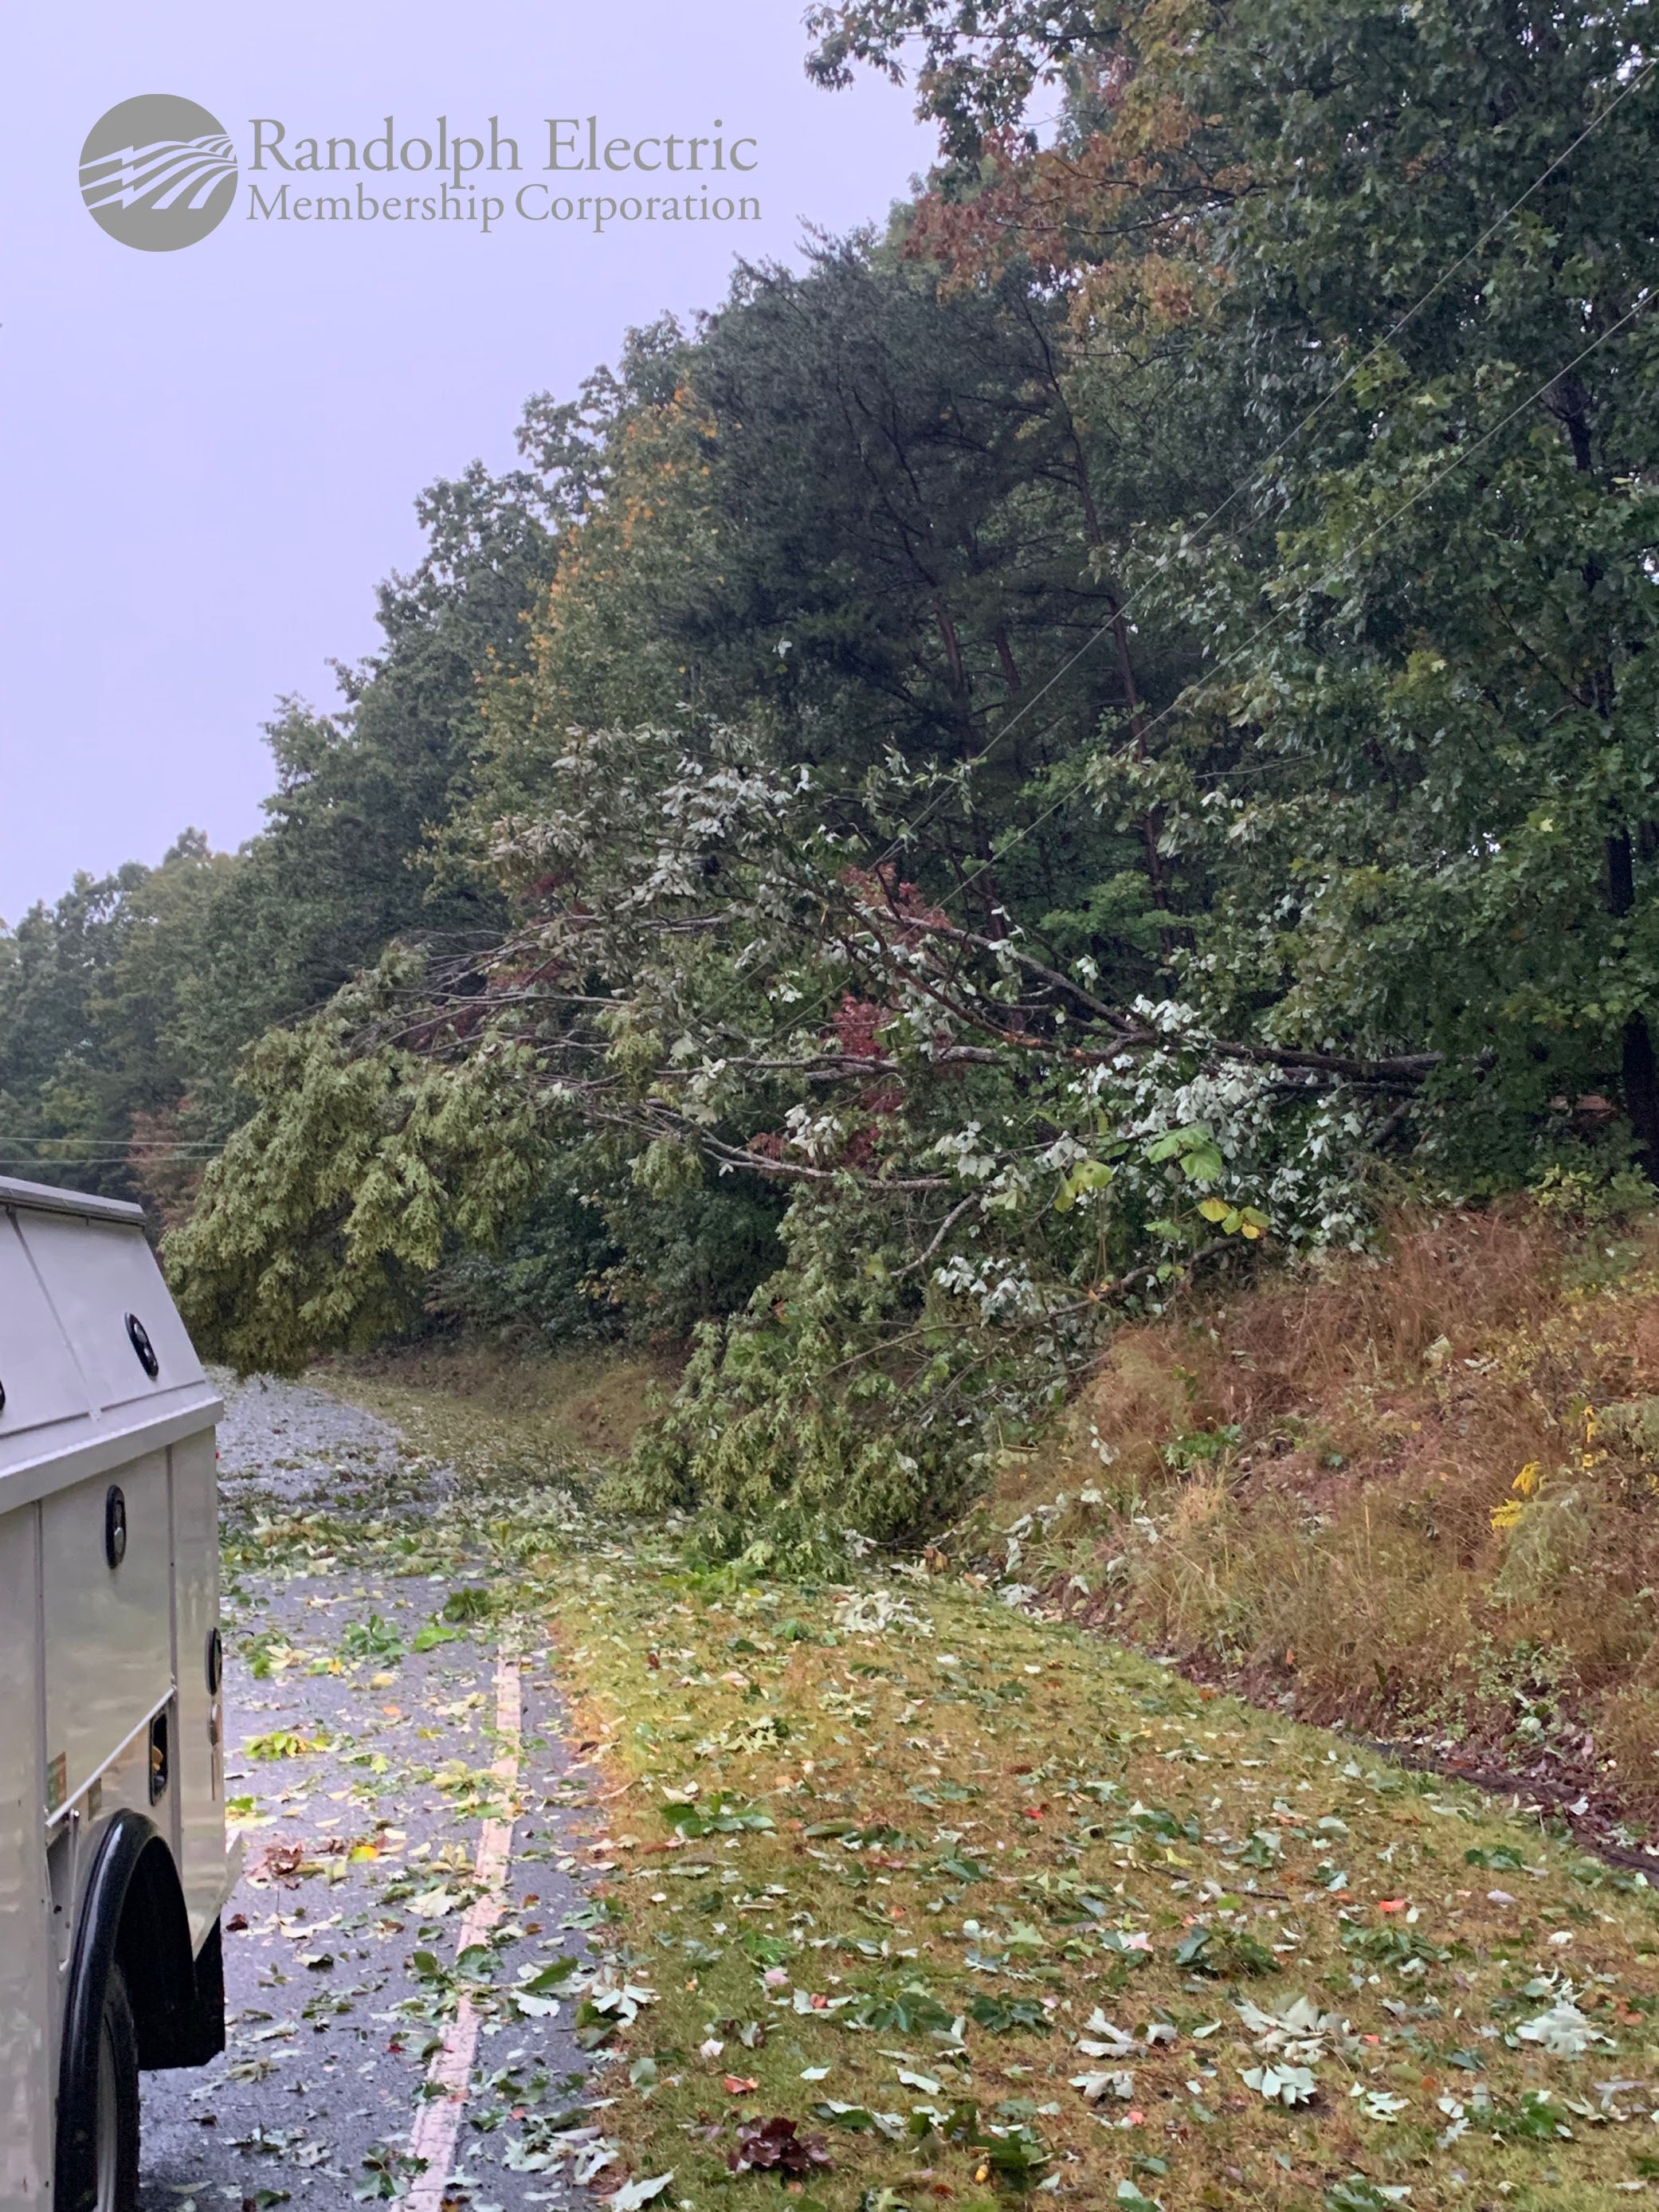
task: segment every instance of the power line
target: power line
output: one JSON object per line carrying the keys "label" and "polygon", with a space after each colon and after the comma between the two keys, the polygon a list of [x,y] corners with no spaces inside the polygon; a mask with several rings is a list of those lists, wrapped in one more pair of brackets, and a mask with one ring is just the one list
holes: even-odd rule
{"label": "power line", "polygon": [[[1644,65],[1439,276],[1305,412],[1263,459],[1184,536],[1177,550],[1184,556],[1241,501],[1261,488],[1272,467],[1366,368],[1377,359],[1611,116],[1659,70],[1659,56]],[[1008,736],[1127,614],[1177,556],[1171,551],[1159,556],[1150,576],[1135,586],[995,732],[964,770],[970,778]],[[1651,305],[1651,292],[1370,532],[1355,550],[1361,550],[1412,509],[1559,380]],[[89,1167],[135,1164],[141,1159],[210,1160],[222,1148],[212,1143],[193,1141],[170,1146],[137,1146],[68,1158],[58,1152],[0,1159],[0,1166]],[[1079,787],[1073,785],[941,896],[941,904],[950,904],[1069,804]],[[1271,617],[1209,672],[1209,680],[1241,658],[1311,598],[1311,587]],[[891,860],[929,817],[944,795],[938,792],[896,832],[872,866],[876,872]],[[1142,737],[1175,713],[1177,699],[1140,726]],[[54,1146],[78,1140],[41,1139]]]}
{"label": "power line", "polygon": [[[1659,56],[1643,66],[1431,286],[1307,411],[1243,482],[1196,524],[1178,549],[1184,555],[1239,501],[1261,487],[1271,467],[1319,416],[1407,328],[1462,268],[1468,264],[1616,110],[1659,70]],[[987,742],[965,771],[971,775],[1022,720],[1121,620],[1176,558],[1173,553],[1161,556],[1149,575],[1065,659]],[[874,866],[878,870],[890,861],[928,817],[943,796],[938,793],[898,832]]]}
{"label": "power line", "polygon": [[[1271,466],[1348,386],[1376,359],[1626,100],[1648,83],[1659,68],[1659,55],[1644,65],[1413,303],[1300,419],[1264,459],[1184,537],[1177,550],[1184,556],[1238,501],[1260,487]],[[1030,710],[1119,623],[1176,556],[1161,555],[1152,573],[1071,653],[951,781],[963,786]],[[1577,356],[1359,541],[1362,548],[1410,509],[1559,380],[1650,303],[1650,294]],[[1019,830],[993,856],[971,870],[939,899],[947,907],[1067,805],[1079,787],[1073,785]],[[885,848],[870,866],[875,874],[894,860],[943,800],[938,791],[890,838]],[[1231,665],[1311,595],[1305,592],[1298,601],[1279,611],[1217,665],[1211,676]],[[1142,738],[1168,719],[1179,702],[1178,697],[1139,727]],[[830,994],[820,995],[813,1012],[828,1006]]]}
{"label": "power line", "polygon": [[0,1165],[82,1166],[85,1165],[139,1164],[173,1158],[193,1159],[213,1158],[220,1148],[215,1145],[165,1149],[153,1148],[144,1151],[131,1148],[98,1152],[50,1152],[0,1158]]}
{"label": "power line", "polygon": [[[1358,552],[1421,501],[1552,388],[1659,299],[1659,290],[1651,290],[1570,362],[1552,374],[1530,394],[1366,533],[1353,550]],[[1069,803],[1079,787],[1074,785],[1007,841],[993,859],[979,865],[941,897],[941,905],[950,902]],[[1205,680],[1209,680],[1252,649],[1266,635],[1307,605],[1319,586],[1311,586],[1271,616],[1234,650],[1216,664]],[[1143,727],[1150,731],[1174,713],[1180,702],[1177,698]]]}

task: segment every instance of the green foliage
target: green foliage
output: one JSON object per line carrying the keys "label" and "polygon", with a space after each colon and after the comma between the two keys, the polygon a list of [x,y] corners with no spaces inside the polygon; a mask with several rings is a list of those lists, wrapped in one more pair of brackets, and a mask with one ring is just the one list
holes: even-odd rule
{"label": "green foliage", "polygon": [[192,1075],[188,1033],[200,996],[198,981],[210,956],[214,915],[234,866],[226,856],[211,856],[199,831],[185,831],[155,870],[131,864],[100,881],[82,876],[54,906],[33,908],[10,933],[0,927],[0,1147],[8,1171],[118,1196],[152,1193],[167,1209],[188,1185],[188,1131],[174,1127],[175,1109]]}
{"label": "green foliage", "polygon": [[1002,1998],[988,1992],[980,1992],[969,2002],[969,2016],[990,2033],[1000,2035],[1021,2032],[1044,2035],[1052,2032],[1053,2022],[1039,1999]]}
{"label": "green foliage", "polygon": [[1279,1972],[1279,1963],[1270,1950],[1246,1931],[1197,1926],[1176,1946],[1176,1963],[1203,1976],[1224,1980],[1259,1977]]}
{"label": "green foliage", "polygon": [[962,1362],[948,1330],[941,1330],[933,1353],[895,1373],[876,1357],[856,1363],[864,1370],[836,1395],[824,1393],[822,1376],[860,1340],[878,1354],[895,1304],[879,1283],[843,1275],[855,1210],[848,1206],[833,1227],[809,1213],[796,1216],[787,1232],[828,1246],[809,1268],[787,1268],[760,1288],[745,1314],[702,1328],[678,1398],[662,1421],[648,1431],[616,1495],[619,1503],[645,1510],[680,1510],[701,1516],[705,1545],[717,1556],[742,1556],[749,1565],[782,1570],[832,1564],[848,1534],[884,1543],[913,1540],[955,1510],[967,1492],[961,1426],[935,1416],[939,1392]]}
{"label": "green foliage", "polygon": [[1344,1931],[1343,1946],[1358,1956],[1376,1964],[1399,1967],[1417,1963],[1443,1963],[1450,1954],[1445,1948],[1431,1942],[1413,1927],[1388,1924],[1368,1928],[1352,1928]]}
{"label": "green foliage", "polygon": [[244,1078],[260,1105],[207,1171],[192,1218],[167,1239],[167,1262],[180,1309],[204,1349],[242,1368],[293,1372],[323,1346],[363,1346],[409,1323],[451,1234],[488,1244],[537,1186],[541,1140],[511,1052],[446,1067],[395,1047],[354,1058],[343,1048],[343,1015],[337,1011],[295,1032],[272,1031],[252,1053]]}
{"label": "green foliage", "polygon": [[416,504],[428,549],[412,575],[392,577],[379,592],[384,649],[355,669],[340,668],[343,709],[323,715],[291,699],[266,729],[277,777],[264,831],[235,855],[211,854],[200,831],[185,830],[155,869],[132,863],[100,882],[83,877],[52,907],[38,906],[0,937],[0,1148],[8,1170],[152,1202],[165,1224],[187,1212],[202,1160],[214,1153],[252,1103],[238,1081],[240,1055],[270,1025],[309,1016],[398,936],[413,931],[488,939],[500,929],[502,908],[492,885],[475,877],[434,871],[428,843],[467,797],[480,726],[478,675],[483,665],[510,670],[525,653],[521,617],[552,564],[548,523],[557,490],[522,471],[493,480],[477,464],[459,480],[432,485]]}
{"label": "green foliage", "polygon": [[858,2000],[848,2016],[851,2025],[871,2031],[908,2035],[934,2033],[951,2033],[953,2025],[952,2015],[922,1984],[914,1982],[884,1993],[868,1993]]}
{"label": "green foliage", "polygon": [[349,1624],[341,1639],[340,1656],[345,1661],[355,1663],[371,1661],[380,1664],[394,1662],[404,1656],[404,1645],[398,1632],[379,1614],[372,1613],[367,1620]]}
{"label": "green foliage", "polygon": [[[1659,106],[1632,73],[1653,45],[1647,0],[1534,14],[1513,0],[1250,0],[1230,9],[837,0],[811,16],[823,82],[920,50],[945,164],[886,234],[819,243],[799,270],[747,269],[693,333],[663,317],[567,402],[531,401],[516,471],[439,486],[424,503],[428,558],[382,593],[385,653],[347,677],[341,713],[285,712],[270,830],[233,863],[182,845],[161,870],[87,884],[0,942],[5,1115],[31,1146],[127,1145],[145,1114],[222,1148],[167,1256],[204,1341],[240,1364],[294,1368],[316,1350],[434,1326],[695,1336],[684,1389],[643,1437],[617,1493],[640,1511],[692,1516],[705,1558],[803,1570],[936,1529],[1052,1408],[1117,1322],[1291,1250],[1366,1243],[1378,1184],[1477,1195],[1523,1184],[1575,1222],[1613,1221],[1659,1172],[1659,344],[1642,309],[1659,289]],[[1053,143],[1021,126],[1041,87],[1060,88]],[[1186,1470],[1225,1453],[1219,1427],[1171,1447]]]}
{"label": "green foliage", "polygon": [[604,1274],[621,1256],[598,1209],[584,1197],[556,1182],[532,1200],[495,1248],[459,1249],[440,1265],[424,1293],[424,1310],[441,1327],[514,1337],[538,1336],[555,1342],[580,1341],[612,1334],[616,1319],[597,1295]]}
{"label": "green foliage", "polygon": [[704,1803],[691,1802],[671,1804],[663,1810],[665,1822],[684,1838],[699,1838],[712,1834],[737,1834],[750,1831],[769,1831],[775,1825],[769,1814],[739,1798],[721,1793]]}

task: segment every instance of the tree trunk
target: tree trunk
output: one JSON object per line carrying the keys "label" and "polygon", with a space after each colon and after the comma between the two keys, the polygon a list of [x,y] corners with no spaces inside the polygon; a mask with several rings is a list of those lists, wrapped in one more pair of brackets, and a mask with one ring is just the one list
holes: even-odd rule
{"label": "tree trunk", "polygon": [[[1621,1083],[1626,1109],[1635,1139],[1638,1160],[1650,1182],[1659,1186],[1659,1078],[1651,1033],[1645,1015],[1639,1010],[1629,1014],[1621,1034]],[[1577,471],[1586,473],[1595,465],[1589,398],[1580,380],[1571,375],[1558,381],[1548,404],[1565,428]],[[1620,828],[1606,838],[1606,902],[1609,914],[1618,920],[1630,915],[1635,904],[1634,848],[1629,828]],[[1597,713],[1610,732],[1616,696],[1616,681],[1610,660],[1593,672],[1592,681]],[[1599,560],[1586,563],[1585,586],[1592,594],[1603,573]],[[1645,823],[1639,831],[1645,857],[1648,839]]]}
{"label": "tree trunk", "polygon": [[[1659,1075],[1651,1035],[1645,1016],[1638,1010],[1626,1018],[1621,1037],[1621,1077],[1626,1109],[1635,1137],[1638,1161],[1650,1181],[1659,1186]],[[1607,902],[1609,912],[1617,919],[1630,914],[1635,903],[1632,843],[1628,833],[1620,832],[1607,839]]]}
{"label": "tree trunk", "polygon": [[1626,1105],[1637,1141],[1638,1159],[1649,1181],[1659,1186],[1659,1077],[1650,1032],[1645,1017],[1638,1012],[1629,1017],[1622,1036],[1622,1076]]}

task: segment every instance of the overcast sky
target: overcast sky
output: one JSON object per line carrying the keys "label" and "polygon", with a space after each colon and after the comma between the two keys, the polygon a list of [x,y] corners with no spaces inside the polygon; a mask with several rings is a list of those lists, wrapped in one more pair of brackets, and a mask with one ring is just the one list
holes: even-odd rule
{"label": "overcast sky", "polygon": [[[0,296],[0,422],[6,501],[0,723],[0,917],[131,857],[155,861],[185,823],[228,848],[258,829],[270,765],[259,730],[280,694],[331,700],[330,661],[372,649],[376,580],[418,557],[413,495],[477,456],[507,465],[521,401],[535,389],[568,395],[634,323],[718,301],[736,253],[790,255],[806,222],[835,229],[882,217],[932,152],[904,93],[871,81],[832,96],[805,82],[799,7],[787,0],[624,0],[531,8],[499,0],[293,0],[280,11],[86,0],[76,9],[17,11],[9,37],[16,97],[0,159],[9,244]],[[522,165],[497,224],[276,221],[249,213],[254,118],[282,121],[287,139],[374,137],[392,113],[397,138],[499,131],[519,140]],[[118,101],[160,92],[198,101],[230,132],[241,167],[234,205],[213,234],[177,252],[138,252],[103,233],[80,199],[76,162],[91,126]],[[560,142],[584,153],[592,114],[602,144],[708,133],[755,139],[742,189],[760,201],[758,223],[544,221],[548,117],[582,118]],[[668,179],[635,173],[559,179],[562,193],[662,193]]]}

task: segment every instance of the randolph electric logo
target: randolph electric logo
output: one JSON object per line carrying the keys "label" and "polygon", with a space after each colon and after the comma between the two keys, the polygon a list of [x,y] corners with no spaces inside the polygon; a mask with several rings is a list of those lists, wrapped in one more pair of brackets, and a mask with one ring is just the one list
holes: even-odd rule
{"label": "randolph electric logo", "polygon": [[760,222],[762,205],[753,189],[759,142],[716,118],[701,131],[661,131],[638,136],[603,127],[599,115],[543,117],[506,131],[496,115],[475,128],[454,130],[447,114],[409,131],[387,113],[368,129],[315,136],[273,117],[247,118],[240,173],[232,135],[205,109],[182,97],[155,94],[120,102],[95,124],[81,152],[80,189],[93,219],[112,238],[139,251],[167,252],[199,241],[225,221],[245,183],[240,220],[259,226],[403,228],[415,225],[486,236],[518,223],[612,234],[645,225]]}
{"label": "randolph electric logo", "polygon": [[86,204],[101,229],[127,246],[143,251],[170,251],[195,243],[212,231],[229,211],[236,192],[237,168],[232,142],[223,126],[207,110],[185,99],[153,94],[125,100],[106,112],[88,133],[81,154],[80,184]]}

